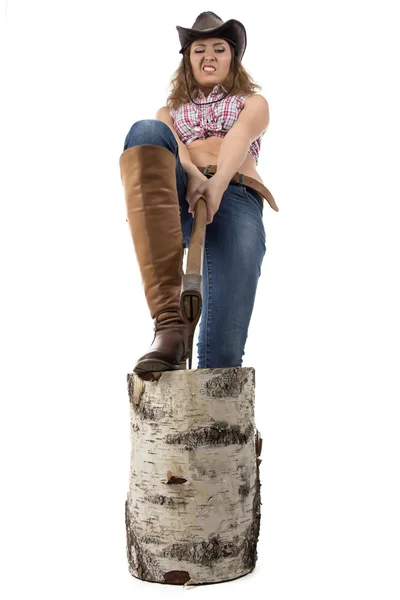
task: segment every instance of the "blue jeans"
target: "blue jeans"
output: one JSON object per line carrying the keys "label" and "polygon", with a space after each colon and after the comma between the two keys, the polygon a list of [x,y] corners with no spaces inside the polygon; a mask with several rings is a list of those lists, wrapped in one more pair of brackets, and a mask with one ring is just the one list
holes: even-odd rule
{"label": "blue jeans", "polygon": [[[202,312],[200,318],[197,348],[198,368],[221,368],[241,366],[262,263],[266,251],[264,226],[262,216],[262,209],[256,193],[243,185],[229,184],[223,195],[220,206],[211,223],[206,228],[203,270]],[[134,123],[125,139],[124,150],[133,146],[147,144],[161,146],[171,151],[176,158],[176,183],[179,202],[183,244],[189,247],[194,217],[188,212],[186,197],[187,176],[179,159],[177,142],[169,127],[160,120],[146,119]]]}

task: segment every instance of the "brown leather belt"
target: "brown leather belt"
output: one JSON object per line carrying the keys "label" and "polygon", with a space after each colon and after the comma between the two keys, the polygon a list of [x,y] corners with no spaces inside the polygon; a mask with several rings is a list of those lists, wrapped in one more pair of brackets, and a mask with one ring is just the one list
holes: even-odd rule
{"label": "brown leather belt", "polygon": [[[261,197],[266,199],[269,204],[274,211],[280,211],[272,195],[268,189],[264,185],[258,181],[250,177],[239,173],[237,171],[230,181],[230,183],[239,184],[250,187],[259,193]],[[205,175],[214,175],[217,171],[217,165],[208,165],[205,167],[196,167]]]}

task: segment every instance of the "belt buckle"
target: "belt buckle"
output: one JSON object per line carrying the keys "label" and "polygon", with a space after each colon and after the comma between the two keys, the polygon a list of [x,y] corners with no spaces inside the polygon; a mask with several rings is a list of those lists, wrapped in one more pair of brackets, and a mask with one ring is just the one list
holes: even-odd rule
{"label": "belt buckle", "polygon": [[209,176],[209,170],[212,165],[210,164],[208,165],[207,165],[203,171],[203,175],[207,176],[208,174]]}

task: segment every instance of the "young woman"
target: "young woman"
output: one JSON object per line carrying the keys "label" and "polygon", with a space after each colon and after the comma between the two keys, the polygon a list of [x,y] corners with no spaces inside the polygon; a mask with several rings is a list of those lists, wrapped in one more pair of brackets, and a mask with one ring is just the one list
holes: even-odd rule
{"label": "young woman", "polygon": [[140,269],[146,298],[154,325],[155,337],[147,353],[140,358],[134,368],[136,373],[184,368],[189,353],[187,328],[180,311],[183,247],[189,246],[192,228],[194,205],[201,196],[206,200],[207,220],[203,273],[203,302],[198,344],[198,368],[211,368],[241,366],[262,263],[266,249],[263,219],[263,197],[274,210],[279,210],[272,196],[263,183],[257,169],[261,140],[269,124],[269,112],[267,100],[255,91],[259,86],[253,82],[241,63],[246,46],[246,32],[244,26],[234,19],[224,22],[212,12],[200,13],[191,29],[177,26],[183,58],[172,80],[172,89],[165,106],[157,110],[156,118],[135,122],[125,139],[124,150],[120,158],[121,177],[124,186],[128,220]]}

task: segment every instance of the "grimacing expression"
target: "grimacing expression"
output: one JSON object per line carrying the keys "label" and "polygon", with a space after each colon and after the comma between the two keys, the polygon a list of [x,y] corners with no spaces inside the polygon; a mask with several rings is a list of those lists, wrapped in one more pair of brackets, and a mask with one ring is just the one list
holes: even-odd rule
{"label": "grimacing expression", "polygon": [[[232,56],[231,48],[228,42],[219,38],[208,38],[194,41],[191,45],[190,50],[190,61],[194,78],[200,87],[207,89],[211,89],[216,85],[223,82],[229,74]],[[216,70],[205,68],[205,65],[211,65]]]}

